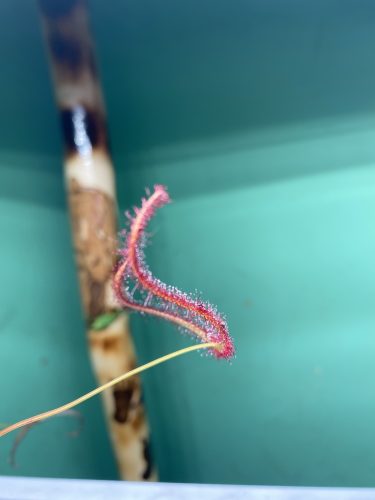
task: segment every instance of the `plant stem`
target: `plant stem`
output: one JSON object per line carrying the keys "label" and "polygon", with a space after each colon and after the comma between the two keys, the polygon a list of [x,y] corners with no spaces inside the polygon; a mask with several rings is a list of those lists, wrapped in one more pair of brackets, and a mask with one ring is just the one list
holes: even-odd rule
{"label": "plant stem", "polygon": [[11,425],[0,431],[0,438],[11,432],[19,428],[51,417],[68,410],[78,405],[102,392],[107,389],[131,377],[166,361],[199,349],[218,348],[218,344],[211,342],[207,342],[187,347],[158,358],[121,375],[74,400],[68,403],[56,408],[25,419]]}

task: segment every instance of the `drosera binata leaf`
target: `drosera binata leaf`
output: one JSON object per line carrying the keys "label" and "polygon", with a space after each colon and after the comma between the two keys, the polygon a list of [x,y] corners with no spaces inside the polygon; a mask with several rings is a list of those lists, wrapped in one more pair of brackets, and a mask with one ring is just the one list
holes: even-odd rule
{"label": "drosera binata leaf", "polygon": [[[155,185],[153,193],[148,192],[148,198],[143,198],[141,207],[135,207],[133,215],[128,212],[126,214],[130,222],[130,229],[125,235],[125,245],[120,251],[121,260],[114,274],[113,285],[115,293],[119,302],[123,307],[162,318],[175,324],[184,330],[192,334],[202,342],[213,342],[216,346],[209,351],[217,358],[231,359],[235,353],[233,341],[229,333],[227,324],[223,316],[218,313],[216,307],[176,288],[166,284],[154,277],[146,264],[144,250],[146,238],[145,229],[158,208],[162,207],[171,201],[166,188],[160,185]],[[144,300],[135,300],[132,291],[136,286],[138,293]]]}

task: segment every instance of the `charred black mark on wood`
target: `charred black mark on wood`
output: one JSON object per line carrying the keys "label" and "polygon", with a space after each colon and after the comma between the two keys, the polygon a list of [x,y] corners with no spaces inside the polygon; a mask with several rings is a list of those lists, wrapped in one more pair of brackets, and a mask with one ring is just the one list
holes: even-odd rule
{"label": "charred black mark on wood", "polygon": [[79,42],[58,31],[53,31],[48,37],[48,41],[52,56],[58,63],[68,68],[74,73],[78,73],[80,69],[83,65],[84,59],[82,52],[82,48]]}
{"label": "charred black mark on wood", "polygon": [[143,453],[146,464],[146,468],[143,473],[143,479],[146,480],[150,478],[152,471],[151,455],[150,450],[150,445],[148,440],[144,438],[143,443]]}
{"label": "charred black mark on wood", "polygon": [[115,403],[115,409],[114,418],[117,422],[121,423],[125,423],[127,420],[131,401],[133,393],[133,390],[130,388],[123,389],[115,389],[113,392]]}
{"label": "charred black mark on wood", "polygon": [[74,114],[74,110],[70,110],[66,109],[66,110],[61,111],[60,117],[65,146],[68,151],[77,151],[76,140],[75,127],[73,119]]}
{"label": "charred black mark on wood", "polygon": [[65,109],[61,111],[61,121],[66,149],[68,153],[78,153],[82,155],[90,153],[93,148],[101,146],[106,147],[105,130],[104,118],[97,113],[88,110],[81,106],[77,106],[72,109]]}
{"label": "charred black mark on wood", "polygon": [[44,15],[51,18],[59,18],[68,14],[74,7],[80,3],[82,3],[81,0],[39,0],[40,7]]}

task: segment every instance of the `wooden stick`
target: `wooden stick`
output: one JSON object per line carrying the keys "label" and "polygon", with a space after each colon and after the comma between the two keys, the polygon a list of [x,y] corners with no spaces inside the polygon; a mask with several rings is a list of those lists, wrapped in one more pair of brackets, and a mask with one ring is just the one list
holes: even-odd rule
{"label": "wooden stick", "polygon": [[[85,0],[39,0],[58,108],[60,113],[65,149],[64,168],[83,307],[87,323],[87,335],[91,360],[99,385],[135,368],[136,364],[133,345],[130,335],[127,315],[119,311],[111,287],[111,272],[115,263],[115,255],[117,244],[116,205],[114,173],[107,143],[107,135],[104,105],[96,68],[93,46],[88,24]],[[150,460],[149,447],[149,430],[142,401],[140,380],[137,375],[128,380],[124,380],[110,391],[104,392],[104,405],[109,430],[116,455],[121,477],[128,480],[156,480],[156,472]]]}

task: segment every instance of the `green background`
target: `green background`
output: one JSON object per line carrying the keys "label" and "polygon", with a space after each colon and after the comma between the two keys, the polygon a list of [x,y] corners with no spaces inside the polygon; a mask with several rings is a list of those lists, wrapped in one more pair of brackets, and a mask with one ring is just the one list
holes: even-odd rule
{"label": "green background", "polygon": [[[186,290],[197,290],[225,313],[239,352],[231,365],[193,354],[156,368],[144,375],[146,402],[152,427],[154,455],[163,481],[309,485],[375,486],[375,278],[374,267],[375,245],[375,3],[370,0],[188,0],[90,0],[89,6],[107,104],[121,210],[139,201],[145,186],[166,183],[175,203],[161,210],[153,226],[155,233],[147,255],[155,275]],[[92,388],[95,384],[87,356],[63,186],[60,135],[36,8],[32,0],[1,0],[0,5],[0,344],[0,421],[11,422],[63,403]],[[6,462],[14,436],[8,436],[0,442],[0,474],[61,477],[116,478],[116,471],[102,416],[99,398],[81,406],[85,421],[83,432],[74,439],[66,434],[77,426],[74,419],[54,419],[34,429],[19,449],[17,470]],[[152,319],[132,317],[140,363],[190,343],[171,326]]]}

